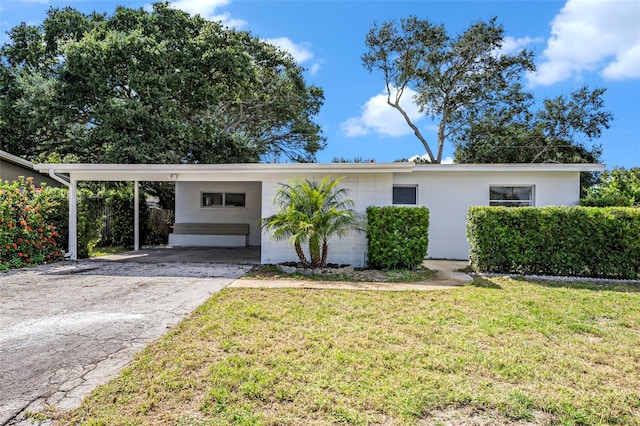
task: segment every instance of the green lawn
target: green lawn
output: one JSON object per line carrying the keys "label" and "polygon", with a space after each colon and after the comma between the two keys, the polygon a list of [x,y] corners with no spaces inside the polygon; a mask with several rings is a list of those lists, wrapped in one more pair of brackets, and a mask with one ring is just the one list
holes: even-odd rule
{"label": "green lawn", "polygon": [[57,419],[62,424],[116,425],[121,424],[213,425],[224,424],[311,425],[340,424],[485,424],[472,421],[527,424],[601,424],[640,425],[640,287],[536,283],[501,278],[477,279],[474,285],[451,290],[427,292],[394,292],[270,289],[226,289],[216,295],[168,335],[145,349],[117,379],[95,391],[78,409]]}

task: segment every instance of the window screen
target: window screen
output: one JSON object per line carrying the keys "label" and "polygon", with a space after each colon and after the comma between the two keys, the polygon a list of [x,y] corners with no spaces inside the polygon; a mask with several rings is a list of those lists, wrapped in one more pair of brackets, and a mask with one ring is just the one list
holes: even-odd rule
{"label": "window screen", "polygon": [[201,202],[201,207],[246,207],[246,194],[242,193],[233,193],[211,192],[202,193]]}
{"label": "window screen", "polygon": [[489,206],[507,206],[520,207],[533,206],[534,197],[534,190],[533,186],[490,186],[490,195]]}
{"label": "window screen", "polygon": [[225,196],[225,206],[240,207],[245,207],[245,194],[243,193],[226,193]]}
{"label": "window screen", "polygon": [[417,205],[417,186],[393,186],[393,204],[406,205]]}

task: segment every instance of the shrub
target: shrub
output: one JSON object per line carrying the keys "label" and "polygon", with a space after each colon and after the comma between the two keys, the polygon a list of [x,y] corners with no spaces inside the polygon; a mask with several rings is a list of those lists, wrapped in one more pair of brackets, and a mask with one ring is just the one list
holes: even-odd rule
{"label": "shrub", "polygon": [[624,168],[615,168],[610,171],[606,171],[601,174],[596,184],[587,189],[586,195],[581,201],[581,205],[586,206],[604,207],[609,206],[625,206],[640,207],[640,168],[636,167],[628,170]]}
{"label": "shrub", "polygon": [[[134,192],[132,187],[128,185],[109,190],[107,198],[107,204],[110,208],[111,233],[110,237],[112,245],[120,245],[128,249],[132,248],[134,243],[134,229],[133,225],[134,211],[133,199],[134,197]],[[148,207],[144,196],[141,192],[139,202],[140,228],[140,241],[145,242],[149,232]]]}
{"label": "shrub", "polygon": [[368,262],[371,267],[382,268],[398,268],[405,267],[414,268],[420,265],[427,254],[428,244],[429,212],[427,208],[401,207],[368,207],[367,211],[368,229]]}
{"label": "shrub", "polygon": [[[87,188],[77,188],[77,213],[78,217],[77,226],[78,243],[77,241],[78,258],[86,258],[90,256],[93,249],[100,239],[100,232],[103,225],[103,212],[105,204],[105,197],[103,192],[98,190],[94,191]],[[46,222],[52,224],[59,230],[57,242],[59,247],[66,249],[68,245],[68,188],[59,188],[47,187],[38,193],[38,198],[43,208],[42,212]]]}
{"label": "shrub", "polygon": [[78,189],[78,204],[77,208],[78,216],[78,258],[86,258],[93,254],[93,248],[97,245],[101,238],[101,230],[104,225],[104,221],[105,195],[103,191],[98,191],[94,192],[85,188]]}
{"label": "shrub", "polygon": [[0,270],[37,264],[60,259],[62,254],[56,240],[58,233],[57,228],[45,220],[42,201],[38,195],[44,189],[34,187],[32,177],[0,185]]}
{"label": "shrub", "polygon": [[541,274],[549,275],[616,278],[640,278],[640,209],[617,207],[598,208],[594,207],[554,207],[532,208],[470,207],[467,219],[467,236],[469,241],[471,267],[477,271],[496,273]]}

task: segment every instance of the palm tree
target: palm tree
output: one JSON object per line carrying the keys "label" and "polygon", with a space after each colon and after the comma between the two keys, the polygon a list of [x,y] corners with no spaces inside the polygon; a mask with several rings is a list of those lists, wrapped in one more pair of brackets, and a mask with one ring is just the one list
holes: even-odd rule
{"label": "palm tree", "polygon": [[[352,230],[363,230],[361,215],[355,213],[353,200],[346,198],[347,190],[335,188],[343,178],[336,178],[326,177],[318,183],[306,179],[288,184],[281,184],[274,197],[274,203],[278,205],[278,212],[272,216],[262,219],[262,227],[271,231],[271,237],[278,240],[289,237],[290,244],[294,246],[297,255],[301,263],[306,267],[325,267],[327,260],[329,239],[334,236],[341,238]],[[309,256],[308,260],[302,247],[303,243],[308,243]]]}

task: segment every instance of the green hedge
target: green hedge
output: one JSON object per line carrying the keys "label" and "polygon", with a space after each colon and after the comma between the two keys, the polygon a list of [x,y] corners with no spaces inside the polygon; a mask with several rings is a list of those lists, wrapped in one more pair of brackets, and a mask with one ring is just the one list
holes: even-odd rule
{"label": "green hedge", "polygon": [[496,273],[540,274],[546,275],[640,279],[640,209],[617,207],[600,208],[592,207],[550,207],[534,208],[470,207],[467,218],[467,236],[469,241],[471,266],[474,271]]}
{"label": "green hedge", "polygon": [[[134,227],[133,223],[134,217],[134,190],[132,185],[126,184],[117,187],[108,191],[107,204],[110,208],[111,233],[109,241],[103,242],[118,246],[122,246],[127,249],[133,248],[134,242]],[[139,195],[139,219],[140,243],[144,244],[149,234],[149,217],[148,206],[146,202],[146,195],[141,191]]]}
{"label": "green hedge", "polygon": [[367,211],[368,231],[368,260],[369,266],[379,268],[397,268],[408,267],[413,268],[419,266],[427,255],[429,220],[429,212],[427,208],[401,207],[368,207]]}

